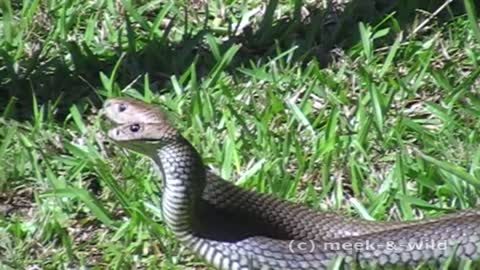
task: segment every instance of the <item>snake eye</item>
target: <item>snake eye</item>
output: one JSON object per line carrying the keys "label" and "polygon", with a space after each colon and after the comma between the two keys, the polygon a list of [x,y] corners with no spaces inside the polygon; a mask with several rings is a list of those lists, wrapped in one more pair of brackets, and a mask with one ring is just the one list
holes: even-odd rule
{"label": "snake eye", "polygon": [[123,112],[127,109],[127,105],[123,103],[120,103],[118,108],[119,112]]}
{"label": "snake eye", "polygon": [[130,125],[130,131],[134,133],[138,132],[140,129],[140,125],[138,124],[134,124]]}

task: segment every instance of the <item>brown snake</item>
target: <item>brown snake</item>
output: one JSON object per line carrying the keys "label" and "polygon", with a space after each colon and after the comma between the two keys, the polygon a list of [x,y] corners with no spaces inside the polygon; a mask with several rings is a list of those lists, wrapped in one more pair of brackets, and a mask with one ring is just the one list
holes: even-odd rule
{"label": "brown snake", "polygon": [[[162,206],[166,224],[182,243],[208,262],[220,269],[325,269],[335,258],[342,257],[349,261],[382,265],[413,264],[430,260],[442,261],[452,255],[473,259],[479,258],[480,228],[480,211],[473,209],[459,212],[432,219],[404,222],[378,222],[355,219],[328,212],[316,212],[306,207],[282,200],[266,194],[261,194],[239,188],[206,170],[198,153],[169,122],[161,111],[152,105],[126,98],[108,99],[103,106],[107,117],[120,126],[109,130],[109,137],[122,146],[149,156],[159,168],[164,180]],[[310,248],[295,249],[297,243]]]}

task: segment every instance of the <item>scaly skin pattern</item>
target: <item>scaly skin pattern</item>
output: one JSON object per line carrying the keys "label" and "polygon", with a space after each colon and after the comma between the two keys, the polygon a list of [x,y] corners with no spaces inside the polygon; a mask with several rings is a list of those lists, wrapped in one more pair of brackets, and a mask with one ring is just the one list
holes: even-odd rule
{"label": "scaly skin pattern", "polygon": [[[252,219],[256,219],[269,224],[278,232],[276,236],[283,239],[300,240],[323,240],[363,235],[408,226],[413,222],[377,221],[370,221],[351,218],[331,212],[319,212],[306,207],[283,200],[269,194],[262,194],[243,189],[223,179],[207,169],[206,185],[201,197],[213,207],[233,213],[240,213]],[[128,98],[111,98],[104,103],[104,112],[107,117],[116,124],[137,123],[168,123],[167,116],[156,106]],[[414,221],[414,225],[420,222],[427,223],[431,220]],[[451,215],[447,215],[439,219],[448,219]]]}
{"label": "scaly skin pattern", "polygon": [[150,157],[159,168],[164,182],[162,201],[162,208],[166,225],[182,243],[203,259],[217,268],[227,270],[240,269],[244,270],[251,269],[327,269],[334,259],[342,256],[348,264],[352,264],[388,266],[393,265],[405,265],[414,266],[421,262],[434,261],[441,261],[453,256],[476,260],[479,256],[480,228],[480,211],[473,209],[459,212],[445,217],[429,220],[411,222],[402,227],[393,228],[370,234],[319,241],[311,240],[302,242],[269,238],[260,235],[234,241],[217,241],[198,235],[196,224],[201,217],[202,194],[206,184],[206,172],[200,156],[191,144],[166,122],[152,124],[140,123],[129,123],[111,129],[108,134],[110,138],[122,146]]}

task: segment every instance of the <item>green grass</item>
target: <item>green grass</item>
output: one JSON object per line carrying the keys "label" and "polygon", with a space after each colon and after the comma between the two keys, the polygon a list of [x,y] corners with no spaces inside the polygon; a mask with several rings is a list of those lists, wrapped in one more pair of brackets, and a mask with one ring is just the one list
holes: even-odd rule
{"label": "green grass", "polygon": [[[204,265],[177,243],[163,226],[155,184],[157,178],[146,159],[122,150],[108,142],[103,134],[103,122],[97,115],[97,108],[107,96],[130,96],[158,104],[167,110],[180,130],[197,148],[207,164],[214,166],[223,177],[247,188],[269,193],[319,209],[337,211],[346,215],[379,220],[408,220],[476,206],[480,184],[480,64],[480,34],[473,1],[464,0],[467,11],[458,13],[464,6],[458,3],[450,5],[417,29],[429,16],[410,12],[416,1],[400,1],[395,12],[354,12],[358,9],[372,11],[370,6],[347,7],[344,21],[331,36],[324,33],[328,27],[319,27],[321,10],[310,6],[301,7],[300,1],[271,1],[262,15],[259,1],[211,1],[208,7],[183,1],[47,1],[0,1],[3,23],[0,30],[0,269],[81,269],[164,269],[196,267]],[[326,61],[332,43],[343,47],[334,51],[334,61]],[[297,20],[307,9],[311,17]],[[364,19],[365,23],[350,23],[355,19]],[[244,28],[234,31],[238,22]],[[467,263],[464,269],[476,269]]]}

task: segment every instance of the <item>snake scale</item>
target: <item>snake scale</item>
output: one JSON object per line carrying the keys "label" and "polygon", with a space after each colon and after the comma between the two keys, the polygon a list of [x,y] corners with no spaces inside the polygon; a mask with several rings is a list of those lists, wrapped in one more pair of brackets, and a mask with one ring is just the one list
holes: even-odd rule
{"label": "snake scale", "polygon": [[480,210],[470,209],[436,218],[405,222],[380,222],[355,219],[328,212],[316,212],[304,206],[285,201],[267,194],[261,194],[242,189],[224,180],[206,169],[198,152],[170,123],[163,113],[154,106],[128,98],[114,98],[106,101],[104,107],[105,116],[117,125],[108,131],[108,137],[121,146],[150,157],[161,173],[163,181],[162,207],[165,223],[181,243],[207,262],[219,269],[327,269],[336,258],[344,258],[346,262],[381,265],[414,265],[426,261],[441,261],[453,256],[478,260],[480,253]]}

